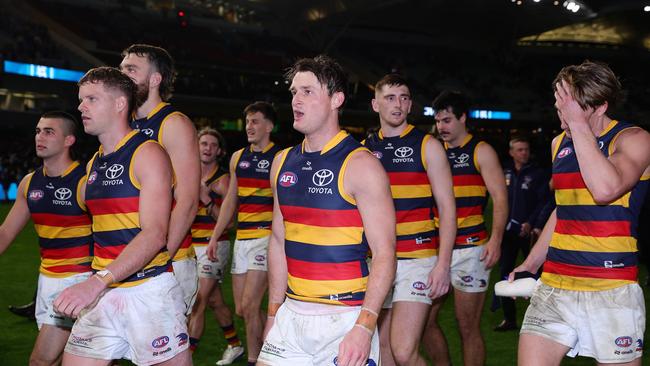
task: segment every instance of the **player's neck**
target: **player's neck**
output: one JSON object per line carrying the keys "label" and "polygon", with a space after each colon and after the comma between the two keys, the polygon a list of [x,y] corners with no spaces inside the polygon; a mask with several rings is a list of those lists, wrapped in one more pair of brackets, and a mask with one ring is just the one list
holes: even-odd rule
{"label": "player's neck", "polygon": [[461,146],[466,139],[469,134],[466,130],[465,130],[456,137],[454,139],[447,141],[447,146],[450,148],[455,148]]}
{"label": "player's neck", "polygon": [[208,178],[211,173],[217,169],[218,169],[218,163],[215,161],[214,161],[207,163],[201,162],[201,175],[203,179]]}
{"label": "player's neck", "polygon": [[270,138],[270,136],[264,136],[260,141],[256,142],[254,142],[250,144],[252,151],[259,152],[264,151],[265,148],[271,143]]}
{"label": "player's neck", "polygon": [[70,166],[74,162],[67,151],[56,156],[53,156],[43,160],[43,165],[47,176],[52,177],[57,177],[62,175]]}
{"label": "player's neck", "polygon": [[98,139],[102,147],[103,155],[107,155],[115,151],[117,146],[122,140],[125,136],[129,134],[132,130],[126,123],[120,123],[114,127],[111,131],[108,131],[100,135],[98,135]]}
{"label": "player's neck", "polygon": [[316,131],[305,135],[305,139],[304,146],[306,152],[313,152],[322,151],[326,144],[335,136],[341,131],[340,127],[337,122],[336,124],[326,124]]}
{"label": "player's neck", "polygon": [[595,137],[597,137],[601,135],[603,131],[607,128],[612,121],[613,120],[605,115],[604,115],[599,118],[593,123],[589,123],[591,130]]}
{"label": "player's neck", "polygon": [[159,95],[152,92],[150,92],[149,96],[145,102],[141,106],[137,108],[136,113],[136,118],[139,119],[147,117],[162,101]]}
{"label": "player's neck", "polygon": [[406,120],[405,120],[400,124],[398,126],[394,126],[386,122],[380,120],[381,130],[382,135],[385,137],[390,137],[399,136],[405,131],[408,126],[408,124]]}

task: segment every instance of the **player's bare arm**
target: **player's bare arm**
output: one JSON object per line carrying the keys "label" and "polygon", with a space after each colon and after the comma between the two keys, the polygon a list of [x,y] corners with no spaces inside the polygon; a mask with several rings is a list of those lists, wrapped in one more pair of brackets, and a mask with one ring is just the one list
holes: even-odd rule
{"label": "player's bare arm", "polygon": [[493,148],[486,143],[482,143],[477,146],[476,157],[482,178],[491,197],[493,202],[492,225],[490,233],[490,237],[483,253],[481,259],[485,264],[486,268],[490,268],[496,264],[500,256],[500,248],[507,219],[508,213],[508,200],[504,174],[497,155]]}
{"label": "player's bare arm", "polygon": [[29,179],[31,178],[31,173],[23,178],[19,184],[17,191],[16,199],[9,213],[0,227],[0,255],[6,250],[30,219],[30,213],[25,196]]}
{"label": "player's bare arm", "polygon": [[216,249],[217,251],[217,240],[223,233],[233,219],[235,213],[238,205],[238,193],[236,171],[236,165],[243,150],[240,150],[232,155],[230,163],[230,173],[229,184],[226,195],[224,197],[216,223],[210,240],[206,252],[210,260],[215,261],[217,260]]}
{"label": "player's bare arm", "polygon": [[427,166],[427,175],[431,185],[432,191],[440,217],[438,260],[436,265],[432,270],[429,276],[429,284],[431,289],[429,296],[435,298],[442,296],[448,292],[450,283],[450,274],[449,274],[452,252],[457,229],[456,210],[453,188],[453,181],[446,153],[442,145],[438,140],[431,138],[426,141],[425,155]]}
{"label": "player's bare arm", "polygon": [[[225,197],[227,195],[229,186],[230,178],[229,174],[224,174],[221,178],[214,182],[210,185],[209,189],[221,197]],[[217,221],[219,216],[221,206],[215,204],[212,205],[210,215]]]}
{"label": "player's bare arm", "polygon": [[168,116],[163,132],[162,143],[170,157],[174,172],[176,183],[174,191],[175,206],[172,210],[167,241],[167,246],[171,256],[173,257],[187,234],[193,221],[198,208],[199,189],[201,173],[197,134],[191,120],[185,115],[179,113]]}
{"label": "player's bare arm", "polygon": [[[288,278],[288,273],[286,257],[284,246],[285,235],[284,220],[277,200],[274,200],[273,211],[273,216],[271,228],[271,236],[269,240],[268,252],[267,256],[268,260],[268,280],[269,284],[268,307],[268,314],[264,332],[264,338],[273,325],[275,313],[279,307],[284,301],[287,288]],[[273,161],[270,173],[271,185],[273,191],[274,197],[277,197],[277,191],[275,179],[283,157],[287,152],[278,153]]]}
{"label": "player's bare arm", "polygon": [[365,234],[372,252],[372,263],[362,310],[356,324],[339,345],[339,365],[355,365],[365,363],[369,354],[372,334],[375,329],[378,314],[388,291],[394,280],[396,265],[395,253],[396,227],[395,211],[390,189],[390,185],[388,177],[380,162],[370,154],[364,151],[354,153],[350,159],[347,167],[344,172],[344,190],[356,200],[357,206],[362,219]]}

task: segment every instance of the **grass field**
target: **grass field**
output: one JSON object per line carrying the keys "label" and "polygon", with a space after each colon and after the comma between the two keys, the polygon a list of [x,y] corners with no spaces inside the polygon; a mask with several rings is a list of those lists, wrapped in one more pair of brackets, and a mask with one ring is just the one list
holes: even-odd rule
{"label": "grass field", "polygon": [[[0,259],[0,366],[27,365],[32,346],[37,334],[36,324],[26,319],[15,316],[5,309],[11,304],[23,304],[31,299],[35,290],[39,259],[38,246],[31,223],[20,235],[12,246]],[[496,333],[491,329],[502,320],[502,312],[492,313],[488,310],[491,299],[491,291],[487,299],[482,322],[482,328],[487,348],[487,365],[516,365],[517,332]],[[208,314],[205,334],[198,349],[193,356],[195,365],[212,365],[219,358],[225,346],[221,332],[211,314]],[[460,342],[454,318],[452,301],[450,297],[442,310],[440,316],[441,325],[448,339],[453,365],[461,365]],[[566,359],[562,365],[594,365],[591,359],[580,358],[574,359]],[[230,279],[228,277],[223,285],[225,297],[231,304]],[[520,320],[527,304],[525,301],[518,301],[518,315]],[[10,207],[3,203],[0,207],[0,218],[4,219]],[[235,320],[240,337],[244,337],[241,318]],[[644,356],[643,365],[650,365],[650,356]],[[645,279],[647,271],[643,268],[640,278]],[[497,278],[495,269],[492,276],[493,281]],[[243,360],[234,365],[246,365]],[[646,294],[646,305],[649,298]]]}

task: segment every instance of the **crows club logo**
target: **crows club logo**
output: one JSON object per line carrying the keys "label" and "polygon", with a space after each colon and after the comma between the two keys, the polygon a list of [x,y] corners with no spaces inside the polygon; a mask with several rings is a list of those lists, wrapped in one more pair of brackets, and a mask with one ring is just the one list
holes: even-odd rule
{"label": "crows club logo", "polygon": [[270,165],[269,161],[267,160],[260,160],[257,165],[258,168],[261,169],[267,169]]}
{"label": "crows club logo", "polygon": [[571,154],[572,153],[572,149],[569,147],[564,147],[558,154],[558,158],[563,158]]}
{"label": "crows club logo", "polygon": [[58,189],[54,192],[54,195],[57,200],[67,200],[71,197],[72,193],[72,191],[68,188],[63,187]]}
{"label": "crows club logo", "polygon": [[107,179],[116,179],[120,177],[123,173],[124,169],[123,165],[119,164],[112,164],[106,171],[105,175]]}
{"label": "crows club logo", "polygon": [[280,186],[285,187],[290,187],[296,184],[298,179],[297,175],[292,172],[288,171],[286,172],[285,172],[280,176],[279,181]]}
{"label": "crows club logo", "polygon": [[312,181],[315,185],[319,187],[323,187],[328,185],[332,182],[334,175],[332,171],[328,169],[321,169],[316,172],[312,177]]}

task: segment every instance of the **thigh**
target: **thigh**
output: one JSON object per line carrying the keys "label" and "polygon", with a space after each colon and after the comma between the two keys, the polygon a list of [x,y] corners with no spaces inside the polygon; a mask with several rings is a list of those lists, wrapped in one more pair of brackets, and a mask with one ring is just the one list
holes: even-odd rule
{"label": "thigh", "polygon": [[392,317],[390,329],[390,341],[392,349],[405,347],[411,349],[413,348],[417,349],[429,313],[430,307],[428,304],[415,302],[397,302],[393,304],[392,313]]}
{"label": "thigh", "polygon": [[264,296],[268,285],[267,276],[267,271],[249,271],[245,276],[245,281],[244,286],[241,297],[242,304],[259,304]]}
{"label": "thigh", "polygon": [[31,354],[31,359],[35,359],[45,361],[48,363],[53,364],[60,356],[61,358],[65,346],[70,335],[70,329],[47,324],[45,324],[40,329]]}
{"label": "thigh", "polygon": [[454,293],[454,303],[455,311],[458,321],[461,326],[472,326],[476,327],[480,326],[480,320],[482,311],[486,296],[486,292],[466,292],[455,290]]}
{"label": "thigh", "polygon": [[562,359],[569,349],[569,347],[556,342],[549,338],[540,335],[528,333],[522,333],[519,338],[518,351],[518,365],[535,366],[545,366],[560,365]]}

